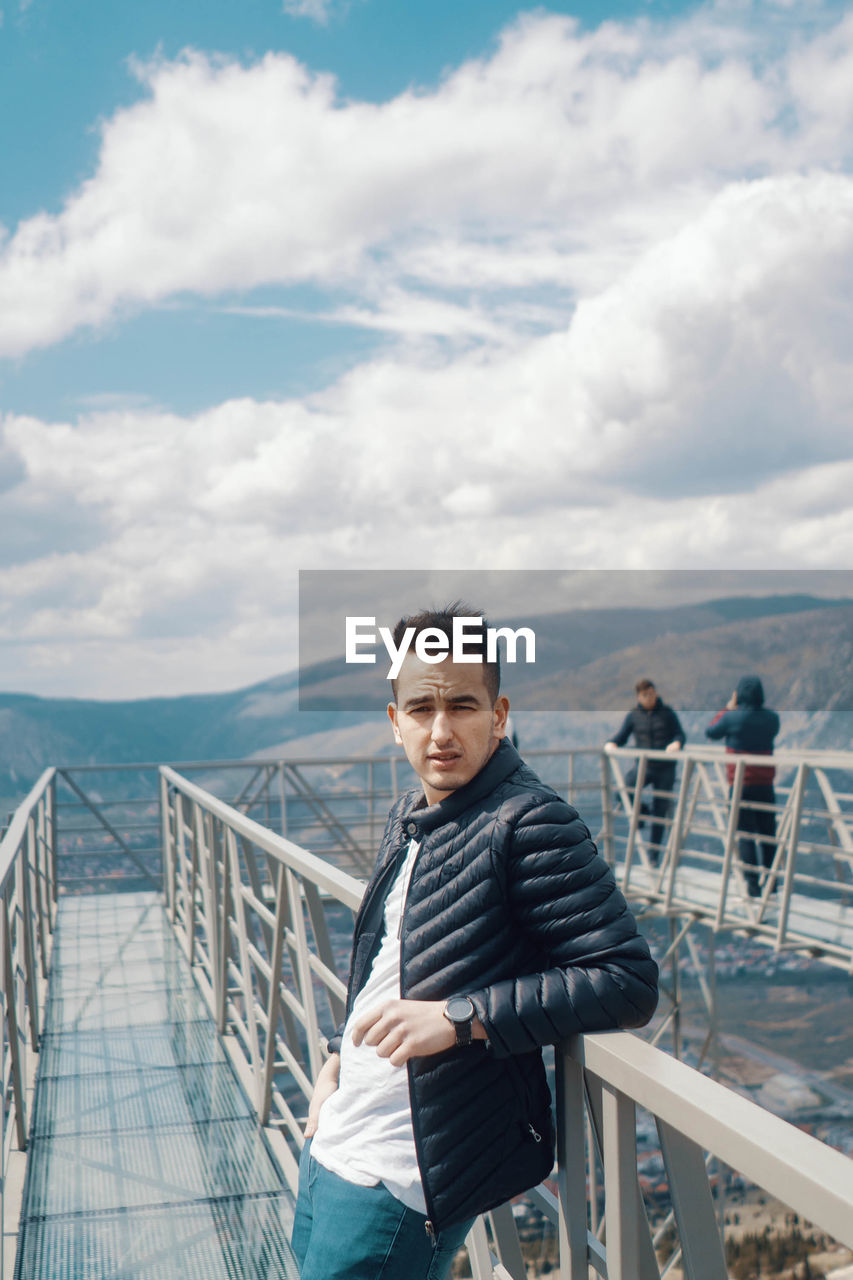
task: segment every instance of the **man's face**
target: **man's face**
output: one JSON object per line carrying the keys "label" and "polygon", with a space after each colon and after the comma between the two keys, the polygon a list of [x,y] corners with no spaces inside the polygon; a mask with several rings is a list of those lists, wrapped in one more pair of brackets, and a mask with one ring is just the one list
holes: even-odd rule
{"label": "man's face", "polygon": [[658,696],[655,688],[652,686],[644,689],[639,692],[638,697],[639,704],[649,712],[655,706]]}
{"label": "man's face", "polygon": [[403,662],[397,682],[397,702],[387,705],[396,742],[403,746],[407,758],[422,781],[427,802],[433,804],[463,786],[475,776],[488,760],[505,734],[509,703],[506,697],[500,695],[493,706],[485,683],[482,663],[455,663],[449,658],[437,664],[425,663],[411,652]]}

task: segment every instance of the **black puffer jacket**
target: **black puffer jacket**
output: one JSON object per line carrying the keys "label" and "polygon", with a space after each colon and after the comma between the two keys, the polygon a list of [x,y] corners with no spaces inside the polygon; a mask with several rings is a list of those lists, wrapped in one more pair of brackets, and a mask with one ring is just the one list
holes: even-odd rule
{"label": "black puffer jacket", "polygon": [[[421,842],[404,909],[401,951],[401,994],[407,998],[442,1001],[457,993],[471,997],[489,1040],[408,1062],[413,1126],[428,1215],[436,1230],[489,1209],[540,1182],[553,1168],[554,1140],[549,1091],[539,1046],[581,1033],[644,1025],[657,1004],[657,968],[611,875],[577,813],[537,778],[506,739],[476,777],[441,802],[427,808],[421,791],[405,794],[391,812],[377,863],[356,921],[347,1012],[365,980],[380,942],[385,897],[412,837]],[[342,1027],[328,1046],[338,1052]]]}
{"label": "black puffer jacket", "polygon": [[677,740],[684,747],[686,737],[678,716],[675,710],[658,698],[653,707],[648,711],[639,703],[628,712],[619,730],[611,740],[619,746],[624,746],[633,733],[636,748],[644,750],[663,750],[673,741]]}

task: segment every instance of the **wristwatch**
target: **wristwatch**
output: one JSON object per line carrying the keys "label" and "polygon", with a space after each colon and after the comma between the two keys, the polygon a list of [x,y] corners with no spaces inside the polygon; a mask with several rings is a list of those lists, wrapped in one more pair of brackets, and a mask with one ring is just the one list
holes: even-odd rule
{"label": "wristwatch", "polygon": [[473,1040],[472,1025],[475,1014],[475,1008],[470,998],[466,996],[453,996],[446,1002],[443,1014],[455,1028],[457,1046],[462,1047],[469,1046]]}

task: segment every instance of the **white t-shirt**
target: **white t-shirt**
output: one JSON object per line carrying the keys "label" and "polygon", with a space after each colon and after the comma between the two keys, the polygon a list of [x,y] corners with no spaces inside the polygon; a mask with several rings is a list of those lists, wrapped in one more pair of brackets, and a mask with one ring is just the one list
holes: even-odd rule
{"label": "white t-shirt", "polygon": [[365,985],[356,998],[342,1038],[339,1088],[323,1103],[310,1153],[326,1168],[355,1185],[372,1186],[382,1182],[396,1199],[425,1215],[426,1208],[414,1143],[406,1066],[394,1067],[388,1059],[379,1057],[374,1046],[352,1044],[351,1024],[355,1016],[388,1000],[400,998],[400,932],[402,912],[419,845],[413,840],[385,902],[385,934]]}

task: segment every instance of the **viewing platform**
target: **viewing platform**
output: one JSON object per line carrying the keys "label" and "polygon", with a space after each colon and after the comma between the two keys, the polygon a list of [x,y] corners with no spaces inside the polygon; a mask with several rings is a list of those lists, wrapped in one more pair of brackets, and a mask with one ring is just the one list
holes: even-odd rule
{"label": "viewing platform", "polygon": [[[377,758],[327,761],[262,761],[48,770],[13,816],[0,844],[4,1109],[3,1146],[4,1278],[297,1279],[288,1240],[307,1100],[344,1002],[349,932],[389,804],[408,778],[404,761]],[[726,1278],[723,1174],[732,1170],[853,1251],[853,1160],[637,1036],[615,1033],[578,1038],[553,1053],[559,1160],[551,1178],[526,1198],[554,1237],[560,1275],[578,1280],[594,1273],[620,1280],[682,1274],[698,1280]],[[581,808],[637,912],[669,929],[669,991],[652,1036],[679,1048],[679,965],[698,962],[697,928],[713,956],[713,938],[726,931],[849,970],[853,961],[852,756],[780,758],[776,855],[758,899],[746,895],[722,756],[701,750],[685,752],[657,866],[646,844],[639,802],[624,790],[622,767],[636,752],[528,753],[535,768]],[[473,1280],[526,1280],[516,1209],[506,1206],[477,1221],[467,1243]],[[669,1191],[665,1210],[645,1199],[638,1171],[638,1134],[655,1133]],[[714,1035],[713,973],[700,972]]]}
{"label": "viewing platform", "polygon": [[298,1279],[287,1241],[292,1220],[292,1195],[286,1189],[158,899],[152,892],[62,898],[58,908],[30,1134],[28,1178],[19,1231],[20,1280],[77,1280],[84,1276],[142,1276],[155,1280]]}

